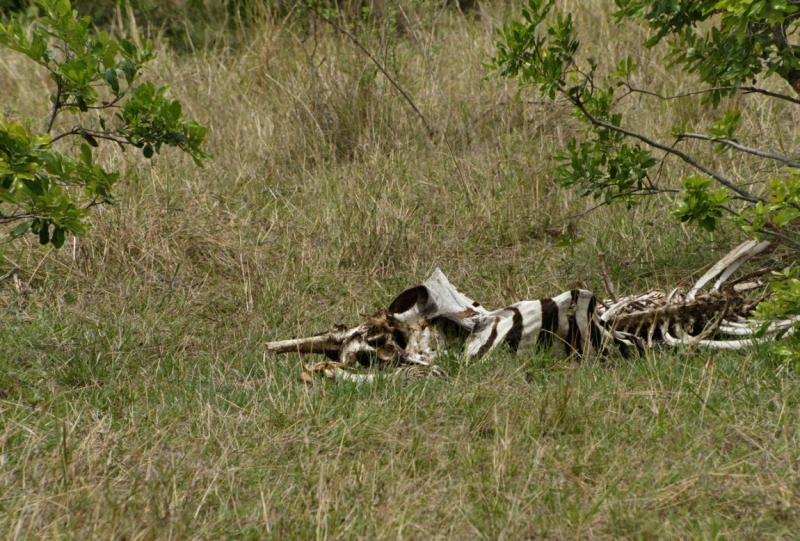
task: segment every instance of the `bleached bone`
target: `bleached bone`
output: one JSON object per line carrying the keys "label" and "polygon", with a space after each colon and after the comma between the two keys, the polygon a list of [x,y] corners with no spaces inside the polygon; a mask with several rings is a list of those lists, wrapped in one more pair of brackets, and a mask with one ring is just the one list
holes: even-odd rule
{"label": "bleached bone", "polygon": [[[695,343],[701,347],[710,349],[729,350],[738,350],[772,341],[773,337],[763,337],[761,338],[753,338],[738,340],[701,340]],[[666,344],[673,347],[680,346],[687,346],[687,341],[674,338],[668,332],[664,334],[664,340]],[[794,331],[793,327],[787,330],[786,335],[791,335]]]}
{"label": "bleached bone", "polygon": [[[753,345],[753,340],[740,340],[718,341],[712,341],[707,340],[698,342],[698,345],[712,349],[725,349],[732,350],[741,349],[747,346]],[[668,332],[661,333],[667,346],[674,347],[687,346],[686,340],[678,339],[674,337]]]}
{"label": "bleached bone", "polygon": [[[724,334],[735,336],[751,336],[760,331],[762,326],[766,323],[765,321],[754,320],[746,324],[723,321],[723,324],[719,326],[719,331]],[[764,331],[767,334],[773,334],[791,327],[796,323],[800,321],[800,315],[790,319],[771,322]]]}
{"label": "bleached bone", "polygon": [[361,334],[366,329],[362,325],[349,330],[337,330],[311,337],[270,342],[266,344],[268,351],[278,354],[295,352],[303,354],[322,353],[335,353],[338,357],[342,344],[354,336]]}
{"label": "bleached bone", "polygon": [[687,294],[687,300],[693,300],[702,287],[711,280],[719,276],[719,278],[712,288],[712,292],[718,290],[721,284],[746,261],[765,250],[771,244],[766,241],[759,242],[754,240],[748,240],[741,244],[721,259],[699,279]]}

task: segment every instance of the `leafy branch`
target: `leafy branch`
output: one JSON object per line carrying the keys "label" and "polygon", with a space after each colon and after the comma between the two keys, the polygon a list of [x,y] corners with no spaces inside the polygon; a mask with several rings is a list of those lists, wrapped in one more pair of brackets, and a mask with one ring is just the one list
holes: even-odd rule
{"label": "leafy branch", "polygon": [[[44,131],[37,131],[31,121],[7,121],[0,115],[0,224],[20,222],[10,233],[14,239],[30,231],[38,236],[41,243],[62,247],[67,232],[81,236],[89,230],[88,210],[96,205],[115,202],[111,191],[119,179],[119,173],[108,171],[95,161],[94,150],[103,140],[113,142],[123,149],[130,146],[141,149],[145,158],[151,158],[165,146],[176,147],[190,156],[199,167],[210,155],[202,149],[207,130],[184,115],[180,101],[168,97],[168,87],[138,80],[144,65],[154,58],[152,41],[139,45],[126,39],[114,40],[105,31],[94,33],[89,17],[79,18],[68,0],[39,0],[39,16],[32,21],[14,20],[0,26],[0,45],[23,54],[49,72],[54,88],[50,98],[52,105]],[[54,142],[74,138],[79,142],[77,157],[54,149]],[[66,114],[74,118],[76,124],[61,133],[53,134],[58,118]]]}
{"label": "leafy branch", "polygon": [[[701,133],[691,133],[681,128],[670,130],[675,143],[669,145],[626,126],[618,105],[627,95],[642,94],[665,100],[699,99],[717,109],[722,99],[738,93],[754,94],[796,105],[800,103],[799,97],[758,87],[757,80],[777,75],[787,83],[793,93],[800,95],[800,47],[790,41],[800,30],[800,2],[756,0],[699,0],[691,2],[665,2],[658,0],[616,0],[617,11],[612,15],[618,24],[642,19],[654,34],[643,44],[650,48],[666,39],[671,51],[662,59],[668,67],[678,67],[699,77],[700,87],[671,97],[631,84],[630,79],[638,67],[629,57],[621,61],[613,72],[600,75],[596,63],[579,56],[580,48],[571,13],[552,13],[555,0],[530,0],[521,10],[521,21],[514,21],[499,30],[496,55],[489,67],[498,76],[517,80],[523,90],[531,87],[550,100],[565,99],[585,125],[581,139],[573,138],[558,157],[557,180],[561,185],[602,200],[604,205],[623,200],[629,207],[648,196],[665,191],[653,179],[652,170],[658,165],[657,181],[666,158],[677,157],[698,172],[684,177],[672,214],[682,222],[694,223],[711,232],[723,218],[732,222],[751,235],[771,237],[796,251],[800,246],[800,161],[787,154],[743,143],[735,136],[742,113],[736,110],[727,111]],[[709,167],[692,149],[681,148],[681,143],[690,140],[703,141],[733,152],[774,162],[780,172],[774,177],[757,177],[741,183]],[[778,302],[769,310],[780,315],[798,315],[800,288],[776,288]],[[795,333],[793,351],[800,360],[800,333]],[[797,284],[795,270],[786,269],[784,280]],[[617,88],[626,90],[621,97],[614,97]],[[664,154],[659,160],[652,154],[655,150]]]}

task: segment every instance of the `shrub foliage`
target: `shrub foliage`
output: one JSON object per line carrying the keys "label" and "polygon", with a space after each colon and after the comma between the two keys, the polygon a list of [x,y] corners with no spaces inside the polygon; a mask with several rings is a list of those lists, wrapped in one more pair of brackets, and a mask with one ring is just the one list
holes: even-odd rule
{"label": "shrub foliage", "polygon": [[[53,84],[50,99],[52,106],[44,128],[29,120],[7,120],[0,115],[0,225],[10,225],[13,238],[30,232],[37,235],[41,244],[63,245],[67,233],[83,235],[90,226],[88,218],[90,208],[101,203],[114,203],[113,188],[120,178],[119,172],[108,170],[96,161],[95,151],[102,142],[116,143],[121,148],[136,147],[149,159],[165,145],[176,147],[190,155],[198,165],[210,155],[202,150],[206,129],[184,115],[179,101],[169,97],[167,86],[157,87],[151,82],[139,80],[144,65],[154,57],[152,41],[114,39],[105,31],[93,32],[90,17],[79,18],[68,0],[43,0],[40,4],[41,16],[29,23],[19,19],[0,25],[0,45],[22,53],[48,71]],[[54,128],[67,122],[56,122],[64,115],[73,126],[60,132]],[[54,145],[58,140],[76,141],[71,147]],[[72,154],[61,148],[72,148]]]}

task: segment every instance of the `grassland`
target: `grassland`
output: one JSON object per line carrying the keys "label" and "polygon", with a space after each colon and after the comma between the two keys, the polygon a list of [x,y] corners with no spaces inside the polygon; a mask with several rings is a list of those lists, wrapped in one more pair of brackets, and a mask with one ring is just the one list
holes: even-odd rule
{"label": "grassland", "polygon": [[[405,101],[360,50],[320,21],[302,30],[289,19],[270,20],[187,55],[177,55],[165,43],[148,77],[168,82],[186,110],[209,127],[213,160],[202,170],[169,151],[151,162],[107,148],[103,159],[125,172],[117,206],[97,209],[92,233],[53,251],[26,241],[0,245],[0,274],[19,266],[19,280],[0,283],[0,536],[6,539],[72,538],[77,539],[351,539],[795,538],[800,530],[799,378],[766,348],[731,355],[694,351],[656,352],[635,360],[583,365],[542,354],[518,358],[502,351],[470,367],[445,358],[451,378],[440,381],[381,381],[373,386],[320,383],[307,388],[298,381],[298,358],[266,355],[263,342],[324,331],[333,323],[353,324],[439,265],[459,288],[489,307],[503,305],[512,290],[526,299],[547,296],[578,285],[602,293],[596,253],[606,252],[617,288],[623,293],[677,285],[738,242],[735,230],[707,234],[674,225],[666,198],[632,210],[602,208],[575,219],[594,205],[554,186],[554,155],[580,127],[567,109],[525,94],[516,102],[513,84],[485,79],[494,44],[493,29],[516,13],[517,6],[489,3],[472,12],[401,2],[359,37],[409,94],[434,130],[431,135]],[[663,71],[658,52],[639,50],[640,29],[617,30],[606,21],[610,2],[564,2],[590,31],[582,39],[601,62],[615,63],[628,45],[644,68],[643,77],[665,93],[692,86],[689,76]],[[15,54],[0,50],[0,112],[41,122],[47,113],[47,78]],[[716,113],[697,101],[679,108],[642,98],[627,103],[638,129],[650,134],[678,123],[708,122]],[[798,137],[797,114],[751,99],[744,113],[747,136],[778,145]],[[757,165],[707,150],[706,157],[735,178],[747,178]],[[562,234],[575,227],[585,241],[570,248],[558,246]],[[668,162],[663,172],[677,182],[684,169]]]}

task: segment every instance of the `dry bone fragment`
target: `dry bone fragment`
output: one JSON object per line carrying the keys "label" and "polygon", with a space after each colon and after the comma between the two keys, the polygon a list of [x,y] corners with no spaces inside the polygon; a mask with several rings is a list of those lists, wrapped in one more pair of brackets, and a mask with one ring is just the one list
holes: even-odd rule
{"label": "dry bone fragment", "polygon": [[557,354],[588,357],[596,353],[607,355],[616,349],[624,356],[661,344],[668,346],[695,346],[725,349],[738,349],[773,337],[779,331],[792,332],[797,319],[771,322],[765,337],[755,338],[755,334],[765,323],[748,317],[761,298],[753,298],[752,292],[763,290],[766,285],[759,279],[769,268],[731,281],[731,276],[748,260],[765,251],[771,244],[750,240],[736,247],[712,267],[685,293],[676,288],[668,294],[656,291],[598,304],[594,295],[587,290],[572,290],[552,298],[517,302],[503,309],[490,311],[458,291],[438,267],[424,283],[405,290],[386,308],[368,317],[361,325],[349,329],[343,326],[317,336],[267,343],[267,350],[274,353],[325,354],[330,360],[304,366],[303,381],[310,381],[310,374],[317,373],[332,379],[371,383],[376,374],[356,374],[349,370],[358,366],[384,365],[395,367],[393,377],[442,376],[446,373],[435,364],[438,354],[448,351],[462,352],[465,360],[479,358],[503,343],[518,352],[551,346]]}

